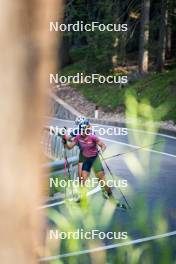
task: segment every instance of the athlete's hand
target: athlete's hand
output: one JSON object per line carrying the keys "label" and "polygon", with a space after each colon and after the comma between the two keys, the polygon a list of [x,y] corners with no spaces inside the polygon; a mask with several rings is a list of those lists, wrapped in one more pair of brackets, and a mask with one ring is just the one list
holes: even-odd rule
{"label": "athlete's hand", "polygon": [[97,143],[99,147],[100,147],[102,152],[104,152],[106,149],[106,145],[101,141],[100,141]]}
{"label": "athlete's hand", "polygon": [[103,145],[101,149],[101,150],[103,153],[106,149],[106,145]]}
{"label": "athlete's hand", "polygon": [[62,141],[62,142],[65,146],[67,144],[67,140],[66,136],[63,136]]}

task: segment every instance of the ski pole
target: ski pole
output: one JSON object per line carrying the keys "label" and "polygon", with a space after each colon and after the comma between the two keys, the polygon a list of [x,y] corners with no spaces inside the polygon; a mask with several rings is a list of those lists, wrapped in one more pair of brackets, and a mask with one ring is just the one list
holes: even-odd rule
{"label": "ski pole", "polygon": [[69,164],[67,155],[66,150],[65,144],[63,142],[64,150],[64,158],[66,163],[66,167],[68,172],[68,177],[70,181],[71,186],[71,190],[73,199],[74,199],[74,196],[73,187],[71,183],[72,180],[71,179],[70,164]]}
{"label": "ski pole", "polygon": [[[102,155],[100,151],[99,153],[107,168],[113,180],[114,180],[114,177],[111,170],[108,165],[106,161]],[[119,186],[118,188],[121,194],[129,209],[131,209],[131,207],[128,202],[125,196]]]}
{"label": "ski pole", "polygon": [[148,147],[156,145],[160,143],[163,143],[165,141],[159,141],[157,142],[156,142],[152,144],[144,146],[134,149],[136,150],[127,151],[129,152],[119,153],[117,154],[112,156],[106,157],[103,159],[105,160],[117,157],[121,156],[134,152],[138,151],[142,149],[148,148]]}
{"label": "ski pole", "polygon": [[[64,158],[65,160],[64,169],[67,168],[68,173],[68,177],[70,181],[70,185],[71,183],[71,177],[70,166],[67,155],[66,150],[66,149],[65,145],[63,141],[65,138],[64,139],[65,134],[63,133],[64,134],[57,132],[57,136],[60,137],[61,137],[64,148]],[[73,187],[71,184],[71,190],[73,198],[74,200],[74,196]],[[67,129],[66,127],[62,128],[66,131]],[[65,190],[65,198],[66,196],[66,188]]]}

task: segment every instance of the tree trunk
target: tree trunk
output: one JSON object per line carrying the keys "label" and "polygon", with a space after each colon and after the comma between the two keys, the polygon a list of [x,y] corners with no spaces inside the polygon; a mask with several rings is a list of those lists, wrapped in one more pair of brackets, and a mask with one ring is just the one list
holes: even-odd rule
{"label": "tree trunk", "polygon": [[150,0],[143,0],[142,5],[141,25],[140,34],[139,53],[139,72],[142,74],[146,74],[148,73],[149,61],[149,53],[148,49],[149,39],[149,30],[150,12]]}
{"label": "tree trunk", "polygon": [[166,40],[166,58],[169,59],[171,58],[172,48],[172,23],[168,13],[168,9],[167,11],[167,25]]}
{"label": "tree trunk", "polygon": [[165,63],[166,51],[166,36],[167,18],[167,14],[168,16],[167,9],[167,0],[162,0],[161,3],[161,16],[160,20],[159,37],[158,55],[157,67],[157,71],[160,72],[162,72],[164,68]]}
{"label": "tree trunk", "polygon": [[4,1],[0,0],[1,4],[0,15],[0,29],[1,34],[0,49],[0,80],[1,84],[0,95],[1,99],[0,110],[1,115],[0,130],[0,155],[1,159],[0,172],[0,214],[1,218],[0,233],[0,262],[4,264],[30,264],[37,263],[37,248],[40,243],[41,229],[43,220],[39,215],[37,208],[41,201],[41,189],[43,182],[43,176],[40,172],[42,156],[40,148],[40,142],[42,123],[42,117],[45,111],[46,92],[48,88],[49,73],[55,70],[56,46],[57,36],[49,32],[49,20],[55,20],[62,12],[61,7],[62,1],[52,0],[17,0],[13,1],[9,0]]}

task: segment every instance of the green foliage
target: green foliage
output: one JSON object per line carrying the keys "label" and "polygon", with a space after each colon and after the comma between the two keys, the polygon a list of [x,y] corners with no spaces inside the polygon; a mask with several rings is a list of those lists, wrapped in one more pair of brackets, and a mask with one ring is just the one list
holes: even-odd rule
{"label": "green foliage", "polygon": [[49,192],[49,196],[53,196],[55,193],[60,192],[65,192],[64,188],[61,187],[59,183],[60,181],[65,179],[65,176],[63,175],[58,175],[60,176],[51,177],[56,181],[58,181],[58,187],[56,184],[56,187],[53,183],[52,186],[53,187],[49,187],[48,185]]}
{"label": "green foliage", "polygon": [[[88,51],[88,47],[86,46],[84,46],[79,48],[75,48],[73,47],[70,51],[70,55],[73,62],[72,68],[73,66],[74,68],[74,64],[77,62],[80,63],[85,60],[86,55]],[[82,66],[84,66],[83,64]]]}
{"label": "green foliage", "polygon": [[[144,79],[139,80],[134,82],[134,83],[121,88],[119,85],[99,84],[73,84],[72,86],[76,89],[80,91],[87,99],[102,107],[106,110],[115,111],[118,106],[125,105],[125,100],[127,91],[134,94],[139,102],[142,101],[147,104],[150,102],[152,106],[158,110],[154,117],[156,121],[157,120],[166,120],[170,119],[176,121],[176,85],[175,87],[176,79],[176,69],[172,69],[160,74],[156,73],[153,73]],[[82,63],[75,63],[75,64],[68,66],[62,70],[61,74],[70,75],[75,74],[79,71],[82,72]]]}
{"label": "green foliage", "polygon": [[[93,32],[66,32],[65,35],[68,35],[72,43],[72,47],[69,51],[73,61],[73,63],[79,60],[84,60],[84,70],[88,73],[108,73],[113,68],[112,61],[112,56],[115,54],[116,50],[113,45],[114,45],[115,39],[119,37],[121,33],[115,32],[100,32],[98,29]],[[107,1],[107,0],[103,2],[98,0],[93,3],[85,1],[77,1],[79,0],[71,2],[73,3],[71,5],[69,1],[66,5],[65,12],[65,23],[73,23],[79,21],[83,21],[84,23],[99,22],[105,24],[111,23],[113,24],[118,22],[116,16],[119,11],[118,1],[111,2]],[[79,12],[76,11],[79,10]]]}
{"label": "green foliage", "polygon": [[92,38],[88,45],[89,49],[87,54],[86,56],[86,60],[87,72],[94,73],[101,73],[106,74],[111,71],[113,66],[112,63],[112,56],[114,55],[115,51],[113,47],[113,37],[111,33],[109,33],[95,32],[94,36],[92,33]]}
{"label": "green foliage", "polygon": [[157,74],[155,73],[143,80],[143,79],[139,81],[135,84],[130,87],[130,89],[134,91],[137,95],[138,100],[146,100],[151,103],[151,105],[157,109],[158,109],[156,116],[155,114],[155,119],[161,119],[165,120],[170,119],[176,121],[176,89],[175,85],[176,81],[176,70],[174,69],[175,70],[167,71],[161,74]]}
{"label": "green foliage", "polygon": [[[136,153],[132,153],[123,158],[133,177],[138,181],[140,180],[144,185],[140,184],[140,191],[138,191],[131,186],[124,192],[128,199],[130,198],[130,204],[133,204],[132,209],[123,214],[117,214],[115,219],[115,204],[109,200],[105,201],[100,194],[89,196],[86,195],[87,189],[82,189],[82,199],[80,204],[75,203],[67,199],[64,206],[48,210],[48,215],[51,222],[52,220],[52,229],[60,230],[58,232],[74,232],[82,228],[84,232],[92,230],[99,230],[104,232],[111,231],[115,232],[124,231],[128,231],[128,236],[127,240],[112,240],[108,243],[112,245],[116,244],[122,246],[107,250],[102,248],[96,252],[87,252],[87,254],[79,254],[81,250],[99,248],[105,245],[107,241],[100,241],[98,238],[94,240],[78,239],[70,239],[56,240],[55,244],[51,240],[47,245],[52,255],[78,252],[78,255],[70,257],[62,258],[51,263],[55,264],[66,263],[70,264],[74,263],[77,264],[81,263],[92,264],[96,263],[107,264],[112,264],[116,263],[125,264],[166,264],[175,263],[175,237],[166,237],[150,241],[134,243],[134,240],[167,233],[169,229],[168,219],[165,214],[166,210],[162,198],[159,202],[153,201],[152,206],[148,203],[148,195],[142,194],[142,188],[146,188],[147,182],[152,181],[159,168],[159,163],[155,162],[153,163],[151,176],[148,170],[151,157],[151,152],[145,151],[140,151],[140,156]],[[157,110],[153,108],[148,104],[143,101],[139,103],[137,99],[130,90],[125,95],[126,101],[127,117],[131,115],[131,109],[133,109],[133,113],[138,119],[142,117],[143,125],[146,131],[151,131],[147,124],[150,120],[151,127],[154,127],[154,121]],[[129,143],[139,145],[155,143],[156,138],[156,134],[146,133],[146,136],[137,136],[135,132],[129,139]],[[140,120],[135,122],[132,128],[137,128],[141,126]],[[121,245],[128,241],[129,245]]]}
{"label": "green foliage", "polygon": [[[141,0],[118,0],[112,1],[92,0],[88,1],[84,0],[72,0],[74,1],[67,0],[65,3],[65,10],[64,23],[68,24],[68,23],[72,24],[82,20],[85,23],[89,23],[94,21],[106,24],[112,23],[113,24],[128,24],[128,32],[99,32],[98,30],[94,32],[64,32],[64,36],[69,44],[69,48],[65,47],[67,53],[70,53],[73,63],[80,61],[84,61],[83,70],[88,73],[108,73],[118,65],[123,66],[127,66],[133,64],[138,64],[139,41],[141,16]],[[156,67],[160,43],[159,39],[161,22],[161,0],[151,0],[150,17],[150,36],[148,48],[150,56],[149,61],[152,66],[152,69]],[[168,18],[168,31],[172,30],[171,39],[167,38],[168,43],[170,40],[172,46],[170,51],[166,50],[166,57],[170,59],[175,57],[174,39],[176,20],[173,11],[176,7],[176,2],[173,0],[167,0]],[[131,53],[137,55],[132,61],[130,55]],[[112,59],[115,55],[117,59],[114,66]]]}

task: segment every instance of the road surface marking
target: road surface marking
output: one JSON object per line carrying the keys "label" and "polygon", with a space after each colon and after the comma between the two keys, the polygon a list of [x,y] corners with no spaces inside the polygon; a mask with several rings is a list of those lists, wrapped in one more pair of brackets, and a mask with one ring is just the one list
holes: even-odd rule
{"label": "road surface marking", "polygon": [[[158,135],[163,137],[170,138],[176,140],[176,137],[174,136],[168,135],[161,133],[157,133],[149,131],[135,129],[127,128],[129,131],[135,131],[141,133],[145,133],[149,134]],[[70,120],[60,119],[52,117],[45,117],[48,119],[52,119],[57,121],[61,120],[59,121],[73,123],[74,125],[74,121]],[[110,125],[106,125],[94,123],[92,124],[102,127],[113,127],[122,128],[122,127]]]}
{"label": "road surface marking", "polygon": [[[100,137],[102,140],[111,142],[117,144],[125,145],[130,147],[134,148],[138,149],[136,148],[141,148],[141,146],[138,146],[126,143],[119,141],[109,139],[103,138],[105,137]],[[144,148],[143,148],[139,150],[149,151],[157,154],[161,154],[167,156],[176,158],[176,155],[171,154],[164,152],[157,151],[152,149]]]}
{"label": "road surface marking", "polygon": [[[56,206],[57,205],[65,204],[65,200],[63,200],[61,201],[45,205],[39,207],[38,209],[43,209]],[[97,187],[87,193],[87,196],[89,196],[96,193],[100,191],[101,189],[98,185]],[[70,199],[69,200],[69,201],[73,201],[73,198],[72,198]]]}
{"label": "road surface marking", "polygon": [[40,262],[52,260],[56,260],[57,259],[69,257],[81,255],[95,252],[99,252],[100,251],[105,250],[122,247],[125,246],[133,245],[154,240],[168,237],[176,235],[176,230],[171,232],[160,234],[161,235],[150,236],[134,240],[126,242],[118,243],[104,246],[92,249],[88,249],[80,251],[67,253],[54,256],[40,258],[39,260]]}

